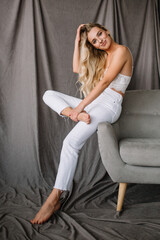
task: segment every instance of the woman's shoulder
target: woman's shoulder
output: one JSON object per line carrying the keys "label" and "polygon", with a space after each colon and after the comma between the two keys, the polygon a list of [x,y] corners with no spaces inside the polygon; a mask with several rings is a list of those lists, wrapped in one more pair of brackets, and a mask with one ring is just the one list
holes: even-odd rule
{"label": "woman's shoulder", "polygon": [[[117,49],[117,57],[120,59],[125,61],[125,65],[122,67],[124,68],[126,73],[123,75],[130,75],[132,74],[128,73],[128,69],[132,69],[133,63],[133,58],[132,54],[130,50],[127,46],[123,45],[119,45]],[[130,70],[131,72],[133,71],[131,70]]]}
{"label": "woman's shoulder", "polygon": [[115,54],[120,56],[123,57],[128,58],[132,58],[132,54],[130,50],[127,46],[123,45],[118,45],[116,50]]}
{"label": "woman's shoulder", "polygon": [[132,55],[131,51],[127,46],[123,45],[119,45],[118,49],[119,47],[119,52],[130,55],[132,58]]}
{"label": "woman's shoulder", "polygon": [[131,52],[127,46],[118,44],[116,51],[117,54],[125,54],[129,53],[130,55]]}

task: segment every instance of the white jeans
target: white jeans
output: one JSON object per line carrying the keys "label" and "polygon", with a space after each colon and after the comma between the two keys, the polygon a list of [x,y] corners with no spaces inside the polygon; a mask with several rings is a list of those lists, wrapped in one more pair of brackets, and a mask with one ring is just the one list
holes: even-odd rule
{"label": "white jeans", "polygon": [[[54,188],[70,191],[72,186],[73,179],[77,164],[79,151],[83,146],[88,138],[95,132],[97,128],[99,123],[107,121],[107,122],[114,123],[119,117],[121,113],[121,109],[122,109],[121,105],[123,98],[120,94],[109,88],[106,88],[100,96],[95,99],[95,100],[84,109],[91,117],[91,123],[87,124],[81,121],[79,121],[66,137],[63,142],[63,146],[61,152],[60,158],[60,162]],[[58,113],[62,117],[61,113],[64,108],[69,107],[75,108],[82,100],[82,99],[77,98],[63,94],[59,92],[51,90],[48,90],[44,93],[43,98],[44,102],[52,109]]]}

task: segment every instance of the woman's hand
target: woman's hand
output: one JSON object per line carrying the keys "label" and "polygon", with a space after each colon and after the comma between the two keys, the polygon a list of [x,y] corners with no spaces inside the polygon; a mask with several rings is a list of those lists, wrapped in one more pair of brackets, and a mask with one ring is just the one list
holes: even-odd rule
{"label": "woman's hand", "polygon": [[83,110],[83,109],[79,104],[76,108],[72,109],[69,115],[70,119],[76,122],[78,122],[78,118],[79,112],[80,114]]}
{"label": "woman's hand", "polygon": [[78,26],[80,27],[77,28],[77,32],[76,36],[75,41],[79,43],[80,41],[80,32],[81,28],[86,24],[82,24]]}
{"label": "woman's hand", "polygon": [[70,119],[76,122],[78,122],[78,118],[79,112],[77,112],[77,111],[73,109],[69,115]]}

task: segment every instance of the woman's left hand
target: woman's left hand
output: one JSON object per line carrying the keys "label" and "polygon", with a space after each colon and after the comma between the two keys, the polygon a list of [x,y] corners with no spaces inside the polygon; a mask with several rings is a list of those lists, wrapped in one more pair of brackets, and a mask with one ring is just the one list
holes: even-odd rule
{"label": "woman's left hand", "polygon": [[79,113],[83,111],[83,109],[81,110],[80,108],[76,107],[77,108],[72,109],[71,113],[69,115],[70,119],[76,122],[78,122],[78,117]]}

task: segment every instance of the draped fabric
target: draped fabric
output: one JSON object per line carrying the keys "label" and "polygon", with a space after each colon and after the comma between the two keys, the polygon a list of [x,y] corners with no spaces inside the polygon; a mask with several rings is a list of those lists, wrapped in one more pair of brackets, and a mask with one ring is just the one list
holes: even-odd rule
{"label": "draped fabric", "polygon": [[160,21],[160,0],[158,0],[158,7],[159,19]]}
{"label": "draped fabric", "polygon": [[88,140],[80,153],[79,160],[74,180],[72,193],[63,206],[48,222],[40,226],[32,226],[29,221],[36,213],[52,189],[58,168],[60,152],[63,140],[69,131],[74,127],[75,123],[68,119],[62,119],[44,104],[42,97],[45,91],[51,89],[74,96],[79,97],[78,85],[76,84],[77,76],[72,70],[72,62],[76,29],[82,23],[97,22],[107,27],[110,31],[115,41],[128,47],[132,51],[134,62],[134,73],[128,89],[159,89],[160,83],[160,34],[158,8],[158,1],[154,0],[71,0],[0,0],[0,141],[1,145],[0,160],[0,183],[1,189],[0,196],[0,239],[39,239],[77,239],[160,239],[159,186],[142,185],[129,185],[126,195],[125,204],[127,208],[120,219],[114,219],[115,208],[114,204],[117,199],[117,184],[113,183],[102,164],[98,148],[96,133]]}

